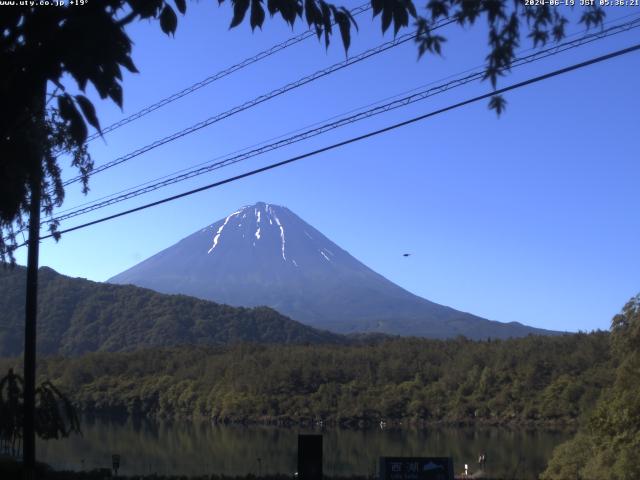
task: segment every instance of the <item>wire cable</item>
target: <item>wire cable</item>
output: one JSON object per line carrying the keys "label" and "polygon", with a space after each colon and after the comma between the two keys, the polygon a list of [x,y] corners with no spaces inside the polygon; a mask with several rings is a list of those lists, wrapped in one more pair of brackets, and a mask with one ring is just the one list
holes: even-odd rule
{"label": "wire cable", "polygon": [[[87,137],[86,143],[87,143],[147,115],[152,112],[161,108],[210,84],[255,63],[316,35],[315,29],[310,29],[300,34],[292,37],[236,64],[231,66],[187,87],[180,91],[158,101],[102,129],[101,133],[97,132]],[[365,3],[350,10],[351,16],[356,16],[371,9],[371,3]]]}
{"label": "wire cable", "polygon": [[[297,36],[291,38],[233,66],[209,77],[134,114],[110,126],[103,129],[103,133],[112,130],[143,116],[200,88],[257,61],[300,41],[315,35],[311,29]],[[212,122],[194,129],[198,124],[133,152],[117,159],[93,170],[89,176],[126,161],[161,145],[216,122],[222,119],[217,120],[213,117],[203,122]],[[370,5],[366,3],[351,10],[351,14],[355,16],[370,9]],[[432,28],[436,29],[454,22],[453,20],[443,19]],[[64,182],[63,186],[80,181],[83,177],[77,176]],[[228,111],[225,117],[239,112]],[[617,20],[631,16],[636,14],[629,14],[616,19]],[[88,141],[100,135],[95,134],[88,138]],[[244,103],[242,110],[251,107]]]}
{"label": "wire cable", "polygon": [[[214,158],[173,172],[141,183],[95,199],[91,200],[57,211],[57,214],[62,214],[115,197],[151,184],[215,162],[219,160],[228,158],[233,155],[248,151],[257,147],[265,145],[276,140],[282,139],[288,136],[339,118],[344,115],[350,114],[379,105],[390,100],[399,98],[446,80],[452,79],[480,68],[484,68],[484,65],[476,65],[476,66],[421,85],[408,90],[342,113],[288,132],[275,136],[223,155],[220,155]],[[615,22],[631,17],[639,17],[640,13],[633,13],[610,19],[603,24],[609,25]],[[592,31],[590,29],[584,29],[577,32],[573,32],[565,37],[565,40],[576,37],[581,34]],[[521,54],[537,50],[534,46],[518,52]],[[612,28],[621,28],[633,22],[628,22],[628,24],[622,24]],[[607,29],[600,32],[603,33],[612,29]],[[625,31],[635,27],[635,26],[622,30]],[[45,224],[49,221],[44,221],[40,224]],[[593,35],[601,35],[597,33]]]}
{"label": "wire cable", "polygon": [[[71,232],[150,208],[220,186],[261,173],[307,158],[403,127],[476,102],[558,76],[640,50],[640,42],[638,44],[559,69],[477,96],[468,99],[395,124],[354,137],[278,162],[191,190],[95,220],[40,237],[39,240],[55,237]],[[29,243],[28,241],[10,250],[13,251]]]}
{"label": "wire cable", "polygon": [[[361,112],[306,130],[289,137],[231,156],[225,159],[199,168],[187,169],[186,173],[167,175],[155,183],[149,182],[140,186],[129,189],[124,193],[112,196],[106,200],[91,202],[88,206],[80,207],[57,216],[41,223],[59,222],[139,196],[156,190],[245,160],[316,136],[352,123],[424,100],[433,96],[483,78],[486,70],[482,69],[449,82],[416,92],[406,96]],[[640,27],[640,18],[615,26],[603,31],[589,34],[575,40],[561,43],[543,50],[539,50],[527,56],[514,59],[511,68],[516,68],[605,38],[620,33]]]}
{"label": "wire cable", "polygon": [[[462,78],[458,78],[446,85],[440,85],[433,89],[416,93],[365,112],[361,112],[365,108],[378,105],[390,99],[395,99],[408,93],[416,92],[422,88],[435,84],[439,81],[432,81],[424,85],[347,112],[341,115],[346,115],[355,112],[359,113],[348,118],[340,119],[340,115],[335,115],[327,120],[341,119],[331,124],[317,122],[313,124],[216,158],[143,183],[58,212],[61,215],[42,221],[41,225],[53,222],[58,222],[124,201],[175,183],[189,179],[238,162],[297,142],[320,134],[332,129],[410,104],[428,97],[473,81],[484,72],[484,70]],[[585,35],[578,39],[557,44],[547,49],[539,50],[528,56],[516,58],[511,66],[513,67],[539,60],[616,34],[625,32],[638,27],[640,19],[636,19],[593,33]],[[635,13],[609,20],[606,25],[630,17],[638,17],[640,14]],[[566,38],[576,37],[580,33],[589,32],[587,29],[569,34]],[[302,132],[302,134],[286,138],[288,134]],[[26,231],[26,226],[15,232],[16,234]],[[283,141],[266,144],[272,140],[284,139]],[[311,130],[304,130],[317,125],[321,127]],[[471,72],[475,69],[467,69],[460,74]],[[440,81],[456,77],[450,75]],[[530,48],[522,51],[527,52],[536,49]]]}
{"label": "wire cable", "polygon": [[[323,77],[403,44],[415,38],[418,34],[414,31],[403,35],[365,51],[355,56],[292,82],[270,92],[259,96],[245,103],[193,125],[187,128],[155,141],[134,151],[93,169],[89,177],[130,160],[156,148],[200,130],[222,120],[300,87]],[[63,187],[82,180],[83,176],[78,176],[63,182]],[[431,29],[441,28],[456,21],[446,19]]]}

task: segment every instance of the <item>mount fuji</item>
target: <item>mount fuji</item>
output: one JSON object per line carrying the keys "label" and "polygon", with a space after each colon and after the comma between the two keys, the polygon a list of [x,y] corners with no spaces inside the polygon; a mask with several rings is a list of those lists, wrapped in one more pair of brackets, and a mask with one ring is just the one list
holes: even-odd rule
{"label": "mount fuji", "polygon": [[162,293],[180,293],[235,306],[268,306],[294,319],[311,326],[339,333],[371,332],[440,338],[462,335],[472,339],[500,338],[557,333],[525,326],[517,322],[505,323],[488,320],[428,301],[409,292],[370,269],[285,207],[260,202],[237,210],[224,218],[187,237],[166,249],[108,280],[112,283],[131,284],[152,289]]}

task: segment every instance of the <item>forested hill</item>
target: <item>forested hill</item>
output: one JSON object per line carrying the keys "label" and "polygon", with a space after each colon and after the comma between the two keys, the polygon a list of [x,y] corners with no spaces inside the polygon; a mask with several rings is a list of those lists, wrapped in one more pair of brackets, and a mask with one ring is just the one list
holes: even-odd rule
{"label": "forested hill", "polygon": [[[249,308],[232,307],[181,295],[164,295],[144,288],[98,283],[79,278],[71,278],[60,274],[49,268],[44,267],[39,270],[38,341],[37,348],[40,355],[57,354],[72,355],[95,351],[124,351],[141,348],[194,344],[218,345],[239,342],[294,343],[343,343],[347,340],[339,335],[317,330],[294,321],[267,307]],[[26,269],[17,265],[14,269],[0,265],[0,356],[18,355],[23,348]]]}
{"label": "forested hill", "polygon": [[[217,421],[307,423],[323,420],[326,424],[357,425],[377,423],[383,418],[387,423],[474,422],[508,424],[573,422],[592,409],[602,389],[612,382],[615,363],[612,359],[608,332],[481,342],[465,340],[391,339],[368,345],[241,345],[218,347],[179,347],[120,353],[97,353],[69,358],[41,358],[37,364],[40,379],[49,378],[84,411],[99,413],[155,415],[173,417],[204,417]],[[21,365],[21,358],[0,360],[0,372]]]}

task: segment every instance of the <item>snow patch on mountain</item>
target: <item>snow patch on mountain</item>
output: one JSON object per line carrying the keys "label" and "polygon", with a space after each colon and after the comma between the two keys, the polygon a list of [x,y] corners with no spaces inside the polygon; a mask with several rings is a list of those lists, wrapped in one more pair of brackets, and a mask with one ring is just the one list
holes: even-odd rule
{"label": "snow patch on mountain", "polygon": [[208,250],[208,254],[211,254],[216,247],[220,238],[220,236],[224,228],[232,217],[241,213],[241,210],[237,210],[239,211],[234,212],[228,216],[226,218],[224,222],[219,228],[215,236],[214,235],[213,243],[212,247]]}
{"label": "snow patch on mountain", "polygon": [[287,261],[285,251],[285,244],[286,242],[285,237],[284,228],[280,220],[271,207],[269,207],[269,212],[273,215],[274,219],[280,230],[281,242],[281,251],[282,257],[285,262]]}
{"label": "snow patch on mountain", "polygon": [[410,293],[370,269],[285,207],[260,202],[239,209],[111,279],[114,283],[130,283],[168,293],[179,293],[237,306],[270,306],[292,318],[320,328],[342,332],[369,331],[445,338],[464,335],[470,338],[504,338],[542,332],[517,324],[504,324],[493,322],[431,302]]}

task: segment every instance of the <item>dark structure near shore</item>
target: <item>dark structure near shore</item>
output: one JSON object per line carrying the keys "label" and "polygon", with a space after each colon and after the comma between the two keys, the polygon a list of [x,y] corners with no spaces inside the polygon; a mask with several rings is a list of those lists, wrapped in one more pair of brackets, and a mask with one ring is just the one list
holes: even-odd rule
{"label": "dark structure near shore", "polygon": [[298,478],[304,480],[323,480],[323,439],[322,435],[298,435]]}

